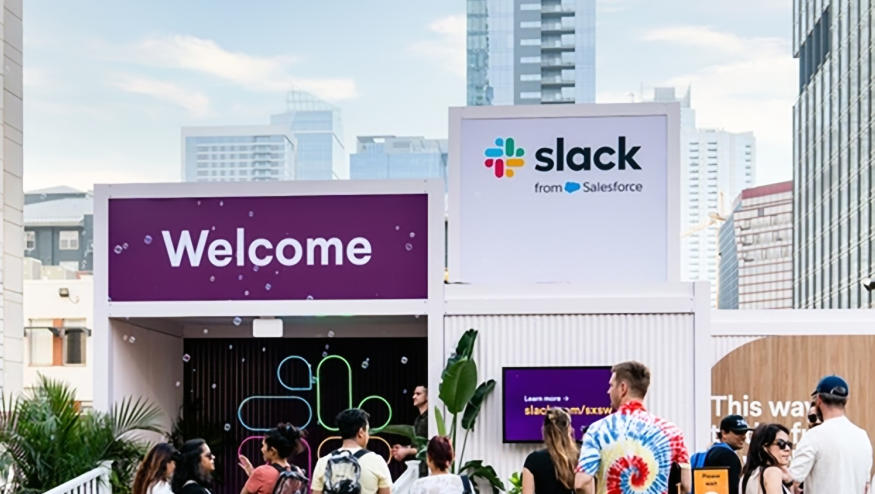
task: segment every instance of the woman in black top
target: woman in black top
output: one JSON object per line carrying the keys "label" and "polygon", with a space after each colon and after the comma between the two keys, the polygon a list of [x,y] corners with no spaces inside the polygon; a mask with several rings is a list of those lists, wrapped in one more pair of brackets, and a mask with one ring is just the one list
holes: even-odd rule
{"label": "woman in black top", "polygon": [[542,432],[546,449],[539,450],[532,453],[526,458],[522,474],[522,494],[573,494],[574,474],[579,452],[574,439],[571,418],[567,411],[561,408],[550,408],[545,416]]}
{"label": "woman in black top", "polygon": [[214,461],[215,457],[211,452],[209,447],[203,439],[193,439],[184,443],[180,451],[180,459],[175,470],[172,481],[172,489],[175,494],[211,494],[208,488],[212,482],[212,473],[215,469]]}

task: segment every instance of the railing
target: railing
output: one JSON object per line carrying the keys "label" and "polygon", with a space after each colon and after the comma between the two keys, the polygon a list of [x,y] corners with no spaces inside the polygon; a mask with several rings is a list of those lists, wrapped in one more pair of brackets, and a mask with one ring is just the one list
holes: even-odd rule
{"label": "railing", "polygon": [[109,480],[111,462],[105,462],[98,467],[56,487],[44,492],[44,494],[112,494],[112,489]]}

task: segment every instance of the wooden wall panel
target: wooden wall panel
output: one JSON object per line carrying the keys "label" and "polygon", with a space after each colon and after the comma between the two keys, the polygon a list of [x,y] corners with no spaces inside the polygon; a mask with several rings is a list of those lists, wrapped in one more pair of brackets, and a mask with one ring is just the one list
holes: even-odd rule
{"label": "wooden wall panel", "polygon": [[[721,418],[730,413],[739,413],[745,416],[753,428],[758,423],[778,422],[792,430],[791,439],[797,443],[807,427],[807,406],[812,391],[821,377],[830,374],[840,375],[848,381],[850,390],[847,414],[852,421],[869,432],[870,439],[875,436],[875,407],[871,406],[870,395],[871,383],[875,376],[875,336],[772,336],[750,342],[729,353],[712,368],[712,431],[716,431]],[[804,403],[786,408],[779,408],[775,405],[796,401]],[[729,395],[737,406],[727,409]],[[760,403],[760,410],[756,409],[755,403]]]}

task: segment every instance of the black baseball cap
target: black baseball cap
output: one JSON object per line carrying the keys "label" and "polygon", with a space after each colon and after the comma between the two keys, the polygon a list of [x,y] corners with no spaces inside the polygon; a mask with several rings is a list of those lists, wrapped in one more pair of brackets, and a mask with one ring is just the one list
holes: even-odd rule
{"label": "black baseball cap", "polygon": [[742,416],[738,415],[728,415],[721,420],[720,427],[720,431],[730,431],[738,433],[746,432],[752,430]]}
{"label": "black baseball cap", "polygon": [[815,389],[810,395],[813,396],[821,394],[825,394],[841,398],[847,398],[849,394],[849,387],[846,381],[838,375],[830,375],[822,378],[818,383]]}

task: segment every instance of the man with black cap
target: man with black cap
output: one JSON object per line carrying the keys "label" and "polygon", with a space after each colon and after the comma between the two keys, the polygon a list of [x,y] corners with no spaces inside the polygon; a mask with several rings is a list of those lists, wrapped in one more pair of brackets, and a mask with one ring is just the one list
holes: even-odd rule
{"label": "man with black cap", "polygon": [[796,483],[805,482],[805,494],[830,494],[834,493],[863,494],[868,492],[872,463],[873,449],[866,431],[855,425],[845,416],[845,408],[849,395],[849,386],[845,380],[834,374],[821,379],[812,394],[814,398],[816,414],[822,423],[805,434],[799,443],[790,465],[789,474]]}
{"label": "man with black cap", "polygon": [[[740,459],[736,452],[744,446],[747,432],[751,430],[742,416],[738,415],[728,415],[721,420],[718,436],[719,441],[713,444],[706,452],[696,453],[691,460],[693,469],[704,467],[719,467],[728,469],[729,485],[729,494],[739,494],[739,482],[742,466]],[[699,455],[704,455],[702,460]]]}

